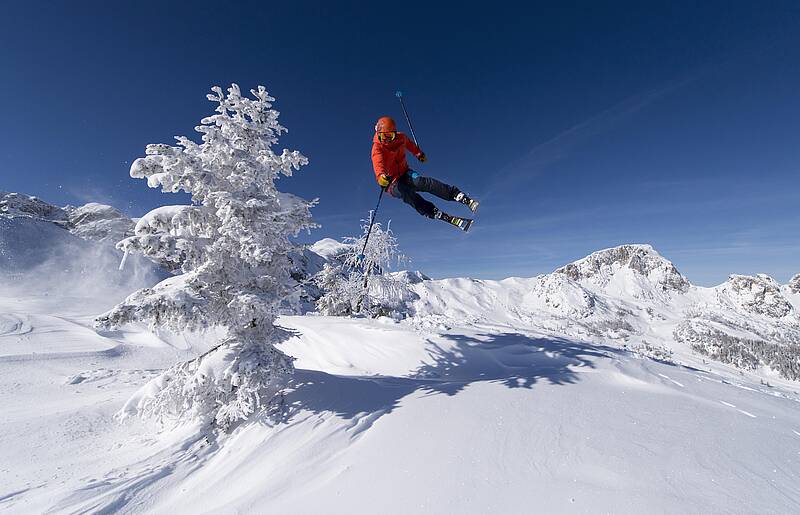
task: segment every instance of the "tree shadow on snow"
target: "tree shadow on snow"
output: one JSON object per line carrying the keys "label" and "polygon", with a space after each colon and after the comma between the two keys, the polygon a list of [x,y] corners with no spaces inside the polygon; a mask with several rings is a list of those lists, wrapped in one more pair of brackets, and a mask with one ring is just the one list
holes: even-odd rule
{"label": "tree shadow on snow", "polygon": [[609,347],[556,338],[534,338],[516,333],[483,334],[476,337],[461,335],[445,335],[444,338],[456,341],[456,346],[446,351],[440,347],[433,364],[421,366],[412,377],[421,380],[427,380],[420,385],[420,389],[454,396],[472,382],[482,381],[500,383],[509,388],[531,388],[541,380],[554,385],[575,384],[579,379],[579,374],[573,369],[581,367],[594,368],[594,359],[614,357],[619,351]]}
{"label": "tree shadow on snow", "polygon": [[311,370],[297,370],[293,382],[293,389],[286,397],[287,417],[303,409],[318,413],[331,412],[345,419],[368,419],[365,429],[376,419],[400,406],[403,398],[419,390],[432,395],[455,395],[472,383],[487,382],[501,384],[507,387],[531,389],[541,381],[554,385],[570,385],[579,381],[579,374],[574,370],[582,367],[593,368],[596,358],[614,358],[621,351],[609,347],[555,338],[534,338],[516,333],[471,335],[442,335],[455,342],[455,346],[444,348],[430,341],[436,350],[432,363],[421,366],[407,377],[365,376],[339,376]]}

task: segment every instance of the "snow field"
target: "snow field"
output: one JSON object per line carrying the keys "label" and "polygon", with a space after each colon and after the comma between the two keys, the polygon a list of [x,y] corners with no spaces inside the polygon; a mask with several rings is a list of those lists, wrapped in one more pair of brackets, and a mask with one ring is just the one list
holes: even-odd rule
{"label": "snow field", "polygon": [[[144,345],[133,343],[138,330],[113,335],[125,357],[97,352],[52,358],[32,355],[27,361],[0,361],[2,396],[9,413],[0,430],[3,460],[0,512],[225,513],[289,510],[294,513],[380,511],[387,513],[472,513],[530,511],[554,513],[636,512],[787,513],[800,505],[796,484],[800,470],[800,405],[794,391],[757,384],[734,372],[705,371],[640,359],[615,347],[547,335],[538,330],[494,324],[451,325],[447,330],[421,329],[411,321],[351,319],[316,316],[281,317],[280,324],[297,332],[281,349],[297,357],[298,372],[286,397],[285,422],[254,421],[217,440],[194,436],[189,429],[156,436],[134,421],[119,425],[111,416],[139,386],[175,359],[175,352],[198,352],[202,343],[177,348],[174,341],[142,338]],[[52,336],[33,322],[28,333],[31,343]]]}

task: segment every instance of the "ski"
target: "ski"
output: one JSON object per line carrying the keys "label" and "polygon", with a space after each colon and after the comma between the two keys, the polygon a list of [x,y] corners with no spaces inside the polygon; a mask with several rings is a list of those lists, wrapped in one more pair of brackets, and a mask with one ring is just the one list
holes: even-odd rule
{"label": "ski", "polygon": [[454,198],[455,201],[461,203],[465,205],[474,213],[476,212],[478,207],[480,203],[479,201],[471,198],[462,192],[459,192]]}
{"label": "ski", "polygon": [[450,215],[446,213],[440,211],[436,214],[436,218],[440,219],[466,232],[469,230],[474,221],[473,219],[464,218]]}
{"label": "ski", "polygon": [[470,228],[474,221],[473,219],[459,218],[456,219],[460,222],[457,224],[458,225],[454,224],[455,225],[465,232],[469,231]]}

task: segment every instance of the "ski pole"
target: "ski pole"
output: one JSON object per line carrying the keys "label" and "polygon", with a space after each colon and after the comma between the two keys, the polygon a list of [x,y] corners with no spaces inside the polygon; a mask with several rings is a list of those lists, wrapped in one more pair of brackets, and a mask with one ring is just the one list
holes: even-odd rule
{"label": "ski pole", "polygon": [[[377,213],[385,188],[382,187],[379,196],[375,209],[373,212],[363,248],[362,247],[362,252],[359,257],[362,262],[365,258],[365,253],[370,234],[376,217]],[[364,275],[364,281],[363,286],[366,290],[368,283],[368,279],[370,271],[371,265],[370,268],[366,269]],[[359,308],[360,310],[361,301],[359,301]]]}
{"label": "ski pole", "polygon": [[399,100],[406,119],[411,131],[415,144],[419,146],[415,133],[414,129],[407,111],[404,104],[403,100],[402,91],[397,91],[396,94]]}
{"label": "ski pole", "polygon": [[377,215],[377,213],[385,188],[382,187],[379,196],[376,206],[372,214],[369,226],[364,245],[362,249],[362,253],[359,256],[362,261],[365,256],[365,252],[373,224]]}

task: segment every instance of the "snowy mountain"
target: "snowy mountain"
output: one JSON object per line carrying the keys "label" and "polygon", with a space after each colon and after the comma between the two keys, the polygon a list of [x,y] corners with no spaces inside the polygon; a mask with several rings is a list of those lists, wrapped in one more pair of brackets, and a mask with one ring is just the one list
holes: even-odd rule
{"label": "snowy mountain", "polygon": [[626,346],[656,345],[671,353],[677,352],[687,364],[697,362],[700,355],[749,370],[765,367],[764,373],[770,377],[773,371],[788,379],[798,379],[800,350],[793,347],[800,342],[800,316],[777,282],[763,274],[755,277],[733,275],[723,284],[713,288],[695,287],[669,262],[648,245],[626,245],[596,252],[545,275],[529,279],[513,278],[500,281],[484,281],[468,279],[451,279],[409,284],[419,299],[408,307],[415,324],[432,325],[467,320],[473,323],[499,322],[536,328],[569,338],[586,338]]}
{"label": "snowy mountain", "polygon": [[[591,284],[608,292],[616,291],[637,298],[652,298],[654,291],[686,293],[690,285],[689,281],[681,275],[672,263],[662,257],[650,245],[625,245],[600,251],[556,270],[556,273],[561,273],[578,282]],[[636,287],[631,291],[632,286]]]}
{"label": "snowy mountain", "polygon": [[111,206],[95,203],[89,203],[79,207],[67,206],[63,208],[49,204],[36,197],[18,193],[12,193],[0,192],[0,215],[7,219],[24,218],[33,220],[46,221],[67,229],[81,238],[88,240],[115,243],[133,232],[134,222],[116,209]]}
{"label": "snowy mountain", "polygon": [[[119,272],[119,253],[108,243],[134,225],[110,207],[59,208],[27,196],[5,193],[0,201],[0,400],[7,416],[0,418],[0,513],[257,513],[285,511],[292,513],[606,513],[792,513],[800,511],[798,444],[800,425],[800,360],[800,274],[783,286],[766,276],[735,276],[713,289],[693,285],[649,245],[627,245],[599,251],[542,276],[494,281],[463,278],[432,280],[420,272],[393,273],[406,291],[400,316],[371,319],[300,314],[280,317],[280,325],[295,334],[279,348],[295,359],[296,372],[278,418],[263,416],[223,434],[188,425],[160,428],[130,417],[122,424],[113,416],[153,378],[179,360],[198,356],[217,343],[218,334],[199,332],[177,334],[136,325],[96,332],[92,320],[139,286],[155,284],[164,272],[128,264]],[[324,240],[293,256],[294,278],[306,282],[340,251],[338,241]]]}
{"label": "snowy mountain", "polygon": [[771,278],[765,275],[752,276],[732,275],[725,283],[713,289],[714,296],[703,303],[699,303],[687,311],[685,318],[674,330],[675,341],[689,345],[695,351],[718,361],[732,364],[742,369],[755,370],[764,367],[764,375],[770,375],[771,370],[786,378],[795,380],[800,379],[800,316],[792,303],[783,293],[783,289]]}
{"label": "snowy mountain", "polygon": [[125,297],[135,286],[152,284],[166,274],[147,260],[135,258],[129,261],[125,271],[119,270],[122,254],[113,247],[117,239],[129,233],[133,227],[133,221],[111,206],[93,203],[76,208],[69,206],[62,208],[47,203],[35,197],[17,193],[0,193],[0,263],[1,285],[6,288],[37,288],[41,292],[59,290],[94,290],[97,297],[110,295],[116,298]]}
{"label": "snowy mountain", "polygon": [[783,296],[779,284],[767,275],[760,274],[754,277],[739,275],[733,275],[722,285],[717,290],[718,298],[721,304],[725,304],[740,312],[761,315],[777,319],[782,318],[794,313],[792,304]]}
{"label": "snowy mountain", "polygon": [[0,192],[0,215],[7,217],[26,217],[50,221],[67,226],[68,215],[65,209],[49,204],[35,197],[17,193]]}

